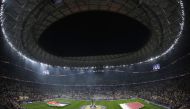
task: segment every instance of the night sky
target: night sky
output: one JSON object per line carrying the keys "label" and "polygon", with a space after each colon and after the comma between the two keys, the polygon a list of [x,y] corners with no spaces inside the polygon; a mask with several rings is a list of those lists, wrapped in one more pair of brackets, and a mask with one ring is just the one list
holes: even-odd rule
{"label": "night sky", "polygon": [[116,13],[103,11],[90,11],[86,12],[82,12],[71,15],[64,18],[56,22],[49,27],[45,31],[42,35],[39,40],[39,45],[47,51],[52,54],[65,57],[70,56],[88,56],[103,55],[110,54],[125,53],[132,52],[136,51],[144,46],[149,39],[151,34],[148,28],[147,29],[144,25],[137,21],[124,15]]}

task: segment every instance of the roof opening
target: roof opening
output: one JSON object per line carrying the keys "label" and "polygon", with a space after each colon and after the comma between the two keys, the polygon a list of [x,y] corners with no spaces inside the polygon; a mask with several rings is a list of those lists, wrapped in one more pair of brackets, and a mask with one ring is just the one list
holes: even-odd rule
{"label": "roof opening", "polygon": [[73,14],[63,18],[56,22],[51,25],[44,31],[39,39],[38,43],[43,49],[52,54],[57,56],[68,57],[90,56],[105,55],[124,53],[134,52],[138,50],[144,46],[148,41],[150,36],[150,32],[148,28],[141,23],[131,18],[121,14],[112,12],[104,11],[84,11],[86,12],[81,12]]}

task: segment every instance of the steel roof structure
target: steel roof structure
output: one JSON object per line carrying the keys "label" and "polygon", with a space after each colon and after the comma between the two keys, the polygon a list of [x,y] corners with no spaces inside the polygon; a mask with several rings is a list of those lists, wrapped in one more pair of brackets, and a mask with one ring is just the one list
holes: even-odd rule
{"label": "steel roof structure", "polygon": [[[55,4],[50,0],[4,0],[1,9],[1,25],[4,37],[11,48],[17,52],[20,56],[33,62],[39,62],[43,64],[58,66],[85,66],[108,65],[124,65],[136,63],[141,63],[152,60],[157,59],[171,51],[177,43],[179,39],[182,35],[185,17],[183,2],[180,0],[63,0],[62,2]],[[140,22],[150,29],[151,33],[151,37],[147,44],[144,47],[137,51],[132,53],[127,53],[112,55],[95,56],[75,57],[59,57],[51,54],[42,49],[37,43],[38,40],[43,31],[50,25],[62,18],[75,13],[85,11],[89,11],[92,10],[99,10],[115,12],[128,16]]]}

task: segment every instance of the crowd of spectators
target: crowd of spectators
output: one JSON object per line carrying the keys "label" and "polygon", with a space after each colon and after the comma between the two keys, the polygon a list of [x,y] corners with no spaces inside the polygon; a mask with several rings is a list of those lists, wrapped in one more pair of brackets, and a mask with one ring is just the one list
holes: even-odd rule
{"label": "crowd of spectators", "polygon": [[184,107],[184,104],[186,104],[190,103],[190,87],[188,83],[190,79],[190,75],[185,76],[173,78],[167,80],[163,80],[157,81],[138,84],[123,85],[115,86],[65,86],[49,84],[41,84],[23,81],[7,78],[0,78],[1,83],[0,84],[1,89],[0,90],[0,104],[5,106],[11,109],[17,109],[21,108],[19,104],[21,104],[25,102],[42,101],[48,99],[56,98],[79,99],[83,99],[88,100],[92,99],[99,100],[112,100],[121,99],[138,98],[142,98],[152,102],[167,106],[173,109],[178,109],[176,108]]}
{"label": "crowd of spectators", "polygon": [[[93,99],[98,100],[112,100],[123,99],[138,98],[142,98],[155,103],[158,104],[169,107],[172,109],[190,109],[190,87],[189,83],[190,79],[190,74],[189,59],[186,58],[181,61],[171,63],[169,67],[161,69],[155,72],[136,73],[132,73],[128,75],[124,83],[120,84],[111,79],[107,82],[111,83],[114,81],[115,85],[106,84],[106,80],[103,85],[85,85],[89,83],[85,83],[81,85],[60,84],[56,84],[49,82],[41,82],[40,80],[34,81],[37,77],[34,74],[23,71],[19,71],[19,69],[16,69],[17,72],[12,73],[5,69],[1,68],[0,75],[0,107],[4,106],[8,109],[21,109],[20,104],[25,103],[30,103],[34,101],[41,101],[49,99],[57,98],[61,98],[81,100],[89,100]],[[50,78],[53,79],[58,79],[56,78]],[[31,75],[28,77],[26,76]],[[80,79],[80,78],[75,81]]]}

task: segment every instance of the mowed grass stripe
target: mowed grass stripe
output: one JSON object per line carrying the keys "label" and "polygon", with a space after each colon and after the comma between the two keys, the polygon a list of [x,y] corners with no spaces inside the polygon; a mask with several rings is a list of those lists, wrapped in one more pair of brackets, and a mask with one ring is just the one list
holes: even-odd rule
{"label": "mowed grass stripe", "polygon": [[[55,99],[51,101],[57,101],[61,103],[67,103],[71,104],[65,107],[51,107],[47,105],[47,102],[36,102],[29,104],[23,104],[22,106],[26,109],[80,109],[82,106],[87,105],[91,105],[91,101],[80,100],[76,100],[60,99]],[[149,103],[142,99],[128,99],[126,100],[112,100],[114,101],[105,100],[95,101],[95,104],[98,105],[106,106],[106,109],[120,109],[122,108],[118,105],[122,103],[135,102],[139,102],[145,105],[145,107],[141,109],[165,109],[161,107],[153,104]]]}

